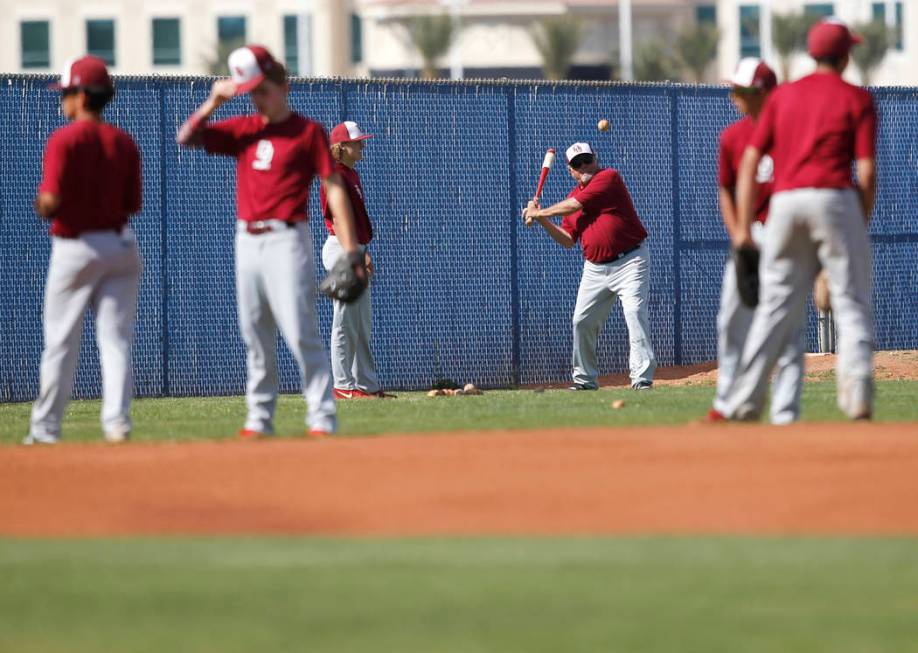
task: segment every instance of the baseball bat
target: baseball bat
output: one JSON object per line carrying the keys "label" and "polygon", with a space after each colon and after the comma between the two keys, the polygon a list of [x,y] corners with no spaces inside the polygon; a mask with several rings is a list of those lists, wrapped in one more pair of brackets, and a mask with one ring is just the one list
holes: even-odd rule
{"label": "baseball bat", "polygon": [[[537,201],[540,199],[543,187],[555,158],[555,148],[548,148],[545,154],[542,165],[541,171],[533,201]],[[531,218],[526,220],[526,226],[531,226],[532,222]]]}

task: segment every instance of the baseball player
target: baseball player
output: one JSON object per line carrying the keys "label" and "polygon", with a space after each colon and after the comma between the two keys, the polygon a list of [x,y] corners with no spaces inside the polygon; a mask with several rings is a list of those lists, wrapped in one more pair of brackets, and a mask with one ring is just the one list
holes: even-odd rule
{"label": "baseball player", "polygon": [[[248,415],[240,437],[251,438],[272,434],[278,387],[275,332],[279,329],[298,364],[308,409],[308,433],[316,437],[336,432],[337,418],[328,363],[318,331],[315,313],[315,285],[312,242],[307,223],[306,209],[312,178],[319,175],[325,189],[342,249],[352,260],[359,277],[366,278],[354,233],[353,220],[346,190],[334,168],[324,130],[321,125],[292,111],[288,104],[288,86],[285,69],[263,46],[249,45],[231,52],[228,63],[232,79],[215,81],[210,96],[180,129],[176,139],[182,145],[204,148],[207,152],[235,157],[237,164],[237,221],[235,251],[237,305],[241,335],[246,348],[247,376],[246,396]],[[256,113],[209,124],[207,120],[227,99],[250,92]]]}
{"label": "baseball player", "polygon": [[[778,358],[805,319],[805,298],[821,265],[826,270],[833,309],[838,327],[837,399],[839,407],[851,419],[866,419],[872,416],[873,396],[872,374],[873,322],[871,304],[871,251],[866,225],[876,196],[875,151],[877,120],[874,104],[868,91],[844,82],[841,76],[848,63],[850,48],[861,41],[845,24],[833,18],[820,21],[808,33],[808,51],[818,64],[815,73],[775,90],[764,107],[740,166],[737,195],[739,227],[732,238],[736,248],[754,247],[751,229],[755,213],[756,196],[755,173],[763,154],[770,153],[775,163],[775,186],[761,254],[761,298],[744,349],[736,380],[725,408],[728,418],[747,420],[759,418],[764,403],[768,378]],[[851,160],[856,161],[857,183],[851,181]]]}
{"label": "baseball player", "polygon": [[43,176],[34,205],[39,216],[50,220],[52,247],[44,298],[43,319],[44,348],[41,361],[40,392],[32,410],[30,429],[25,444],[54,443],[60,439],[63,413],[71,395],[86,309],[91,308],[95,317],[97,341],[100,353],[103,390],[101,421],[106,442],[123,442],[129,438],[132,426],[129,412],[133,389],[131,357],[141,266],[141,260],[132,230],[128,225],[129,217],[141,209],[141,165],[138,147],[128,134],[104,121],[101,114],[114,95],[113,85],[103,60],[87,56],[67,61],[59,84],[62,114],[70,123],[52,133],[44,153]]}
{"label": "baseball player", "polygon": [[[636,213],[629,193],[620,174],[612,168],[602,168],[590,145],[582,142],[571,145],[566,152],[569,173],[577,184],[564,201],[542,209],[535,200],[531,200],[522,214],[528,225],[535,220],[560,245],[569,249],[579,241],[585,260],[573,318],[572,390],[594,390],[598,389],[597,338],[616,299],[620,299],[629,335],[631,387],[637,390],[651,389],[656,362],[650,339],[647,305],[650,279],[648,247],[644,244],[647,233]],[[563,216],[560,227],[548,218]]]}
{"label": "baseball player", "polygon": [[[743,58],[730,81],[732,102],[743,117],[725,128],[721,134],[719,152],[719,199],[724,224],[731,237],[737,229],[735,197],[736,180],[739,164],[766,99],[777,83],[775,72],[758,58]],[[737,270],[732,258],[725,267],[718,318],[718,371],[716,395],[709,417],[712,421],[721,420],[754,313],[754,306],[747,306],[741,298],[737,285]],[[799,420],[804,346],[803,324],[801,324],[778,360],[778,371],[772,384],[771,421],[776,424],[786,424]],[[760,160],[756,174],[757,202],[751,232],[756,245],[760,247],[774,179],[772,158],[766,154]]]}
{"label": "baseball player", "polygon": [[[356,301],[348,303],[334,299],[334,310],[330,345],[332,370],[334,381],[334,395],[336,399],[379,398],[392,397],[382,391],[370,345],[372,322],[372,309],[370,292],[368,288]],[[369,274],[375,273],[368,246],[373,236],[373,230],[365,205],[363,188],[355,166],[363,157],[365,142],[372,135],[363,133],[354,121],[346,121],[333,128],[330,134],[331,154],[335,162],[334,170],[341,178],[347,190],[354,215],[357,240]],[[322,258],[324,267],[330,272],[343,253],[343,249],[335,231],[334,220],[324,188],[320,192],[321,205],[329,235],[323,247]]]}

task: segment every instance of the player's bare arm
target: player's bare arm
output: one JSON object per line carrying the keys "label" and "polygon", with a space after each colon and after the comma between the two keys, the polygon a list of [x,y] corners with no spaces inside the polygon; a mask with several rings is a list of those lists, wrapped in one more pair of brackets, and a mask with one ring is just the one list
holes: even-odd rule
{"label": "player's bare arm", "polygon": [[734,247],[755,247],[751,232],[751,226],[755,218],[755,209],[757,198],[757,190],[755,180],[756,173],[762,154],[756,147],[748,146],[745,151],[740,164],[737,183],[737,208],[736,233],[731,235],[731,240]]}
{"label": "player's bare arm", "polygon": [[864,158],[856,160],[857,184],[857,188],[864,213],[865,222],[869,222],[872,212],[875,200],[876,188],[876,167],[874,158]]}
{"label": "player's bare arm", "polygon": [[582,205],[576,200],[569,198],[561,202],[544,209],[539,208],[537,201],[531,200],[523,213],[524,220],[528,222],[534,220],[539,223],[554,240],[566,248],[572,248],[575,242],[571,235],[548,218],[555,216],[561,216],[570,214],[582,209]]}
{"label": "player's bare arm", "polygon": [[734,190],[720,185],[719,190],[719,201],[723,222],[732,243],[734,236],[738,230],[737,217],[737,208],[734,199]]}
{"label": "player's bare arm", "polygon": [[234,97],[236,90],[236,84],[230,79],[222,79],[214,82],[210,96],[198,108],[180,128],[176,137],[176,142],[181,145],[191,147],[201,147],[200,129],[220,106]]}
{"label": "player's bare arm", "polygon": [[40,192],[35,199],[34,206],[36,213],[41,217],[47,219],[53,218],[57,213],[60,208],[61,200],[59,196],[55,194],[47,192]]}

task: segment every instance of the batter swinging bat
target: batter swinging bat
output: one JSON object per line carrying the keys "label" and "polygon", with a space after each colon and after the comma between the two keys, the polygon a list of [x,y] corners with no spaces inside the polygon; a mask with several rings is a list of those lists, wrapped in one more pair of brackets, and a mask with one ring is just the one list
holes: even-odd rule
{"label": "batter swinging bat", "polygon": [[[547,177],[548,173],[551,168],[555,158],[555,148],[548,148],[544,157],[540,175],[536,191],[533,200],[535,201],[539,201],[543,187]],[[527,226],[531,226],[533,220],[527,217],[526,224]]]}

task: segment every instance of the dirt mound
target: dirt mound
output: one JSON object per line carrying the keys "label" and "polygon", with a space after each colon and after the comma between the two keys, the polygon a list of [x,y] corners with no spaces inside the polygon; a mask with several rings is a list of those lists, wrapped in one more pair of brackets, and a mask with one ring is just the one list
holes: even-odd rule
{"label": "dirt mound", "polygon": [[[875,352],[875,378],[879,380],[918,380],[918,351],[912,350]],[[716,360],[695,365],[667,367],[658,369],[655,375],[655,384],[680,386],[691,385],[715,385],[717,376],[717,365]],[[805,358],[806,380],[825,380],[833,377],[837,356],[833,354],[807,354]],[[629,386],[630,381],[626,373],[601,377],[600,386]]]}

